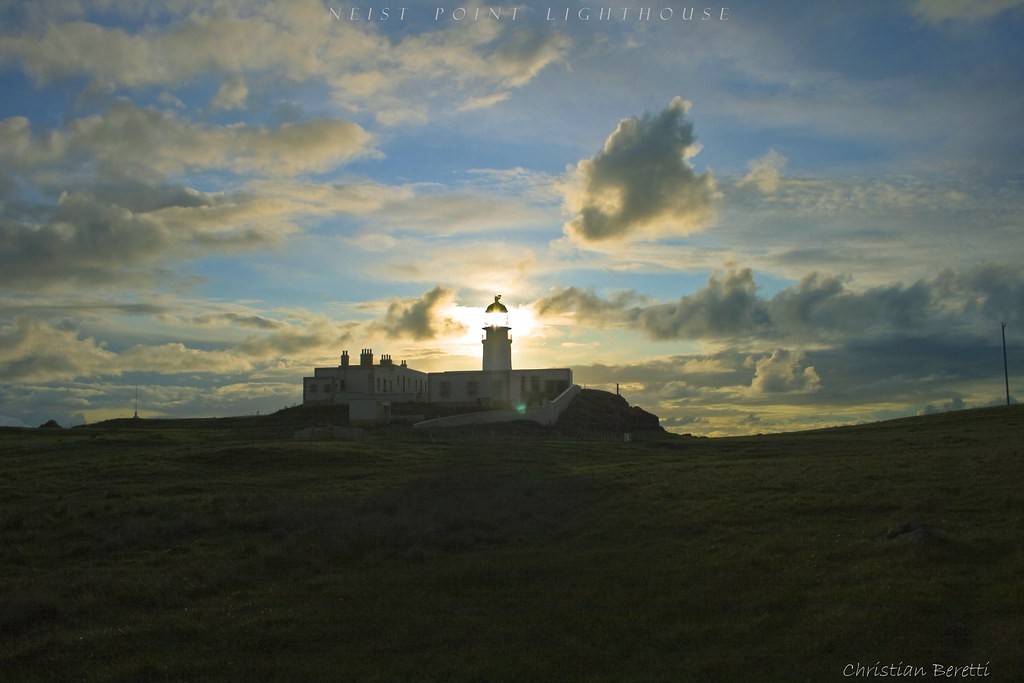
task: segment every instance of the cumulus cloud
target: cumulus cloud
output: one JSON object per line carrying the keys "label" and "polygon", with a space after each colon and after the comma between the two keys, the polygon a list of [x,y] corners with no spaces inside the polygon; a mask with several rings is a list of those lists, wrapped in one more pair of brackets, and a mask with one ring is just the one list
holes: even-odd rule
{"label": "cumulus cloud", "polygon": [[29,315],[18,316],[5,325],[0,325],[0,384],[9,383],[68,381],[87,378],[118,377],[130,372],[140,372],[167,375],[190,373],[250,373],[263,371],[285,361],[316,358],[333,351],[351,338],[348,329],[324,318],[316,318],[297,323],[288,323],[254,315],[212,313],[181,320],[179,334],[187,335],[190,328],[217,325],[250,333],[240,340],[233,334],[226,334],[219,340],[204,342],[203,347],[213,344],[216,348],[200,348],[194,344],[179,342],[136,344],[117,350],[111,349],[106,341],[83,333],[77,323],[69,317],[56,322]]}
{"label": "cumulus cloud", "polygon": [[[678,304],[656,304],[622,301],[585,291],[559,290],[561,296],[538,300],[533,307],[551,324],[574,323],[573,338],[582,338],[586,326],[632,329],[653,339],[700,340],[706,352],[625,362],[619,365],[573,364],[576,381],[611,390],[620,383],[630,398],[681,429],[705,419],[699,430],[709,435],[742,433],[746,428],[736,422],[751,411],[765,423],[757,431],[818,427],[842,422],[893,417],[897,407],[922,412],[986,405],[1003,390],[999,321],[1011,319],[1011,331],[1024,320],[1024,278],[1013,264],[981,263],[961,271],[945,271],[912,284],[894,283],[879,287],[856,288],[854,278],[814,273],[770,296],[758,296],[750,272],[738,269],[712,275],[707,286],[681,298]],[[745,314],[715,330],[705,317],[674,314],[689,311],[739,311]],[[639,323],[653,313],[670,322],[652,330]],[[561,311],[579,306],[594,312],[588,316],[564,317]],[[738,295],[734,306],[724,305],[726,291]]]}
{"label": "cumulus cloud", "polygon": [[537,313],[555,323],[566,313],[575,313],[568,319],[574,325],[600,327],[616,326],[637,329],[653,340],[687,339],[778,340],[832,344],[843,340],[899,334],[955,334],[965,329],[1002,320],[1016,322],[1024,319],[1024,280],[1011,265],[984,262],[962,272],[945,271],[930,279],[909,284],[897,283],[857,290],[850,287],[848,277],[812,273],[770,297],[759,297],[752,268],[732,268],[711,273],[705,286],[670,303],[650,303],[631,292],[602,297],[593,291],[567,287],[534,302]]}
{"label": "cumulus cloud", "polygon": [[756,392],[769,394],[795,392],[811,392],[820,388],[820,379],[814,367],[805,365],[802,353],[779,348],[768,356],[753,361],[755,371],[751,386]]}
{"label": "cumulus cloud", "polygon": [[244,77],[239,76],[223,82],[220,87],[211,100],[211,106],[215,109],[233,109],[243,106],[249,91]]}
{"label": "cumulus cloud", "polygon": [[715,338],[750,335],[759,327],[767,328],[768,321],[764,301],[757,296],[752,269],[729,269],[724,272],[714,272],[709,276],[706,286],[672,303],[654,304],[633,292],[620,292],[603,299],[592,289],[566,288],[557,290],[552,296],[540,298],[534,305],[539,315],[552,319],[571,312],[574,324],[599,327],[614,326],[628,326],[642,331],[655,340]]}
{"label": "cumulus cloud", "polygon": [[785,289],[767,302],[767,310],[774,329],[785,330],[789,336],[826,337],[835,334],[864,334],[871,331],[905,329],[921,324],[941,313],[933,309],[934,285],[921,281],[908,286],[901,283],[872,288],[859,292],[847,290],[843,278],[812,273],[803,278],[796,286]]}
{"label": "cumulus cloud", "polygon": [[553,318],[571,313],[574,323],[602,327],[623,323],[634,319],[636,314],[630,310],[636,304],[646,300],[632,291],[615,293],[606,299],[597,295],[593,287],[585,289],[575,287],[557,288],[551,296],[540,299],[534,305],[537,314],[546,318]]}
{"label": "cumulus cloud", "polygon": [[[169,260],[271,246],[295,230],[282,206],[271,200],[242,195],[206,194],[185,188],[154,188],[128,183],[121,194],[130,208],[105,197],[106,202],[86,190],[64,193],[56,204],[32,207],[31,220],[18,220],[0,209],[0,282],[5,284],[44,287],[110,284],[160,276],[158,265]],[[118,194],[113,188],[106,186],[100,194]]]}
{"label": "cumulus cloud", "polygon": [[[165,268],[181,260],[278,247],[298,231],[300,222],[309,217],[369,214],[391,204],[410,202],[416,191],[409,187],[389,187],[373,183],[325,184],[296,180],[274,182],[263,180],[246,182],[238,192],[201,192],[192,188],[159,181],[120,178],[94,181],[83,187],[62,191],[55,203],[0,202],[0,284],[48,289],[147,282],[173,277]],[[42,192],[53,192],[44,184]]]}
{"label": "cumulus cloud", "polygon": [[410,338],[414,340],[427,340],[453,333],[465,332],[465,326],[451,318],[447,313],[454,304],[454,290],[438,285],[417,299],[396,300],[390,303],[382,319],[371,325],[371,330],[396,338]]}
{"label": "cumulus cloud", "polygon": [[20,170],[51,162],[59,158],[66,150],[66,144],[62,135],[56,132],[50,132],[45,135],[33,135],[31,123],[25,116],[15,116],[0,120],[0,157],[8,169]]}
{"label": "cumulus cloud", "polygon": [[723,273],[714,273],[709,277],[706,287],[690,295],[684,296],[676,303],[649,306],[639,313],[637,320],[641,328],[654,339],[694,338],[745,335],[753,332],[756,326],[766,322],[762,304],[756,295],[756,287],[751,269],[731,269]]}
{"label": "cumulus cloud", "polygon": [[985,262],[967,270],[956,272],[948,269],[937,276],[933,288],[935,297],[957,308],[965,314],[990,321],[998,320],[1014,326],[1024,324],[1024,281],[1016,264]]}
{"label": "cumulus cloud", "polygon": [[566,189],[565,207],[576,216],[564,225],[567,234],[583,242],[592,243],[641,237],[645,238],[686,235],[705,228],[715,215],[716,185],[710,171],[698,175],[689,161],[699,151],[692,124],[685,118],[691,104],[677,97],[660,113],[624,119],[594,157],[579,162]]}
{"label": "cumulus cloud", "polygon": [[767,194],[773,194],[778,190],[781,180],[781,171],[787,161],[786,157],[774,150],[770,150],[764,157],[748,162],[749,173],[737,183],[738,187],[752,186],[761,192]]}
{"label": "cumulus cloud", "polygon": [[55,326],[35,318],[23,316],[0,328],[0,382],[47,381],[59,379],[101,375],[110,372],[115,365],[116,354],[103,348],[104,344],[92,338],[81,338],[72,324],[64,323]]}

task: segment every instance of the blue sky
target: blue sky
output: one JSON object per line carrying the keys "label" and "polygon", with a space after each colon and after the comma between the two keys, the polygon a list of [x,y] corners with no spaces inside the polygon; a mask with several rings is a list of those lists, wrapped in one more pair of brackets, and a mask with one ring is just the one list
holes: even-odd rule
{"label": "blue sky", "polygon": [[[132,414],[137,385],[142,417],[265,413],[301,401],[301,378],[347,351],[372,348],[425,371],[478,368],[481,310],[499,293],[511,308],[516,367],[571,367],[581,385],[621,390],[676,432],[715,435],[800,429],[1004,402],[1000,323],[1006,321],[1012,387],[1024,336],[1024,197],[1019,162],[1024,151],[1024,2],[935,0],[896,2],[731,2],[689,12],[690,5],[528,3],[504,6],[462,3],[111,2],[6,2],[0,9],[0,423],[33,426],[53,418],[66,425]],[[597,20],[601,7],[613,7],[613,20]]]}

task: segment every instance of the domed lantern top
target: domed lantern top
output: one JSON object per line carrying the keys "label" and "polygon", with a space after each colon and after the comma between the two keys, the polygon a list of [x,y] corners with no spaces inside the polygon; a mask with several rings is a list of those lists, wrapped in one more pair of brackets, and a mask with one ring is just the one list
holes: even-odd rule
{"label": "domed lantern top", "polygon": [[508,309],[500,301],[500,295],[496,295],[493,303],[488,306],[485,310],[485,325],[492,328],[501,327],[508,327]]}
{"label": "domed lantern top", "polygon": [[493,303],[488,306],[484,312],[488,314],[498,312],[507,314],[508,312],[507,308],[500,302],[501,295],[496,295]]}

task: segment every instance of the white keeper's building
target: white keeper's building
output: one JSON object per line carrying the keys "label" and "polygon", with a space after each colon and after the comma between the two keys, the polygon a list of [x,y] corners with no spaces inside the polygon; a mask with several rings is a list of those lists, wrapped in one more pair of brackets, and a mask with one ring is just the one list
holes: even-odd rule
{"label": "white keeper's building", "polygon": [[572,372],[570,368],[512,369],[508,310],[497,295],[485,312],[484,335],[482,341],[482,369],[474,371],[453,371],[426,373],[412,369],[403,361],[396,365],[389,355],[383,355],[376,364],[371,348],[361,350],[358,366],[352,364],[347,351],[343,350],[338,367],[315,367],[313,376],[303,378],[303,405],[351,405],[368,401],[392,403],[399,402],[418,402],[475,404],[483,408],[538,405],[557,397],[572,385]]}

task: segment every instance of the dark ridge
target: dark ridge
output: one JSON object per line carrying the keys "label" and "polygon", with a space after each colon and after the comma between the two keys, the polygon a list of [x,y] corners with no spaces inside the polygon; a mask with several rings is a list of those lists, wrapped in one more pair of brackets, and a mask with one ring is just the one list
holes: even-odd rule
{"label": "dark ridge", "polygon": [[[74,427],[74,429],[108,428],[125,429],[159,429],[166,428],[242,430],[254,436],[289,436],[295,431],[313,426],[344,426],[348,424],[348,406],[306,406],[298,405],[264,415],[204,418],[118,418]],[[636,406],[630,406],[622,396],[599,390],[583,389],[552,430],[564,433],[589,432],[637,432],[664,433],[658,417]],[[1024,418],[1024,405],[976,408],[919,416],[912,416],[856,425],[842,425],[790,433],[810,436],[848,433],[852,436],[862,430],[906,434],[948,427],[964,430],[993,428],[991,421],[997,418],[1002,428],[1017,426]],[[472,411],[474,406],[446,406],[439,408],[439,404],[413,403],[394,403],[391,414],[399,421],[409,425],[409,418],[429,418]],[[520,430],[549,430],[533,422],[518,421],[511,424]],[[728,437],[733,440],[780,438],[786,434]],[[52,420],[41,427],[58,428],[58,424]]]}
{"label": "dark ridge", "polygon": [[636,406],[630,406],[623,396],[604,391],[589,389],[583,389],[571,405],[560,417],[556,427],[563,430],[606,431],[620,432],[664,431],[658,417]]}
{"label": "dark ridge", "polygon": [[[204,418],[117,418],[82,426],[77,428],[159,429],[169,427],[189,429],[215,428],[224,429],[243,429],[255,435],[280,434],[313,426],[343,426],[348,424],[348,407],[343,405],[335,406],[307,406],[299,405],[282,409],[266,415]],[[565,432],[664,432],[658,417],[635,406],[630,406],[622,396],[599,390],[583,389],[560,418],[554,429]],[[413,416],[425,419],[481,410],[478,405],[446,405],[422,403],[393,403],[392,414],[397,421]],[[517,428],[541,430],[546,429],[534,423],[522,420],[516,422]]]}

